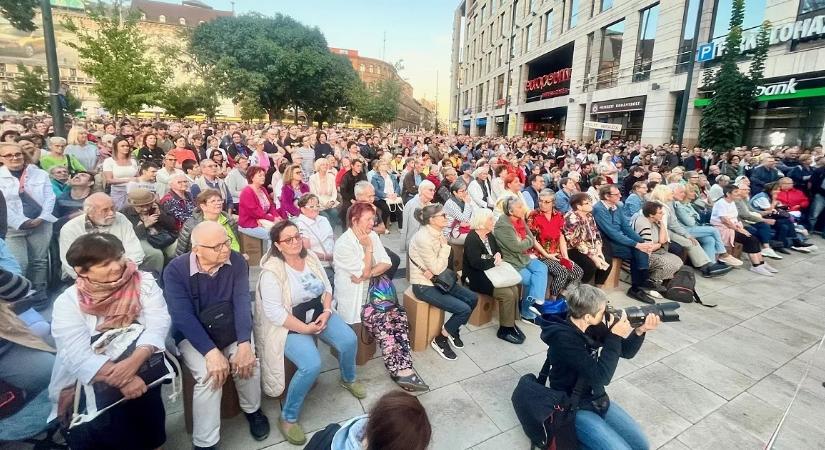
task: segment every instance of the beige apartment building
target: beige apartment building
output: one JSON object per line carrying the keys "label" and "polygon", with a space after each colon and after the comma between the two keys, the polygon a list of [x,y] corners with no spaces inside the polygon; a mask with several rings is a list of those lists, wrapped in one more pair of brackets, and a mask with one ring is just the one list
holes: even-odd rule
{"label": "beige apartment building", "polygon": [[[452,47],[450,126],[455,133],[474,135],[524,135],[558,137],[587,141],[618,138],[656,144],[672,141],[677,132],[683,98],[687,90],[687,105],[684,123],[684,143],[690,145],[697,141],[700,118],[709,94],[702,87],[703,70],[716,68],[727,31],[732,0],[463,0],[455,10]],[[820,145],[825,138],[825,0],[746,0],[741,68],[747,69],[758,26],[766,19],[772,23],[771,45],[758,101],[750,115],[744,144],[754,145]]]}

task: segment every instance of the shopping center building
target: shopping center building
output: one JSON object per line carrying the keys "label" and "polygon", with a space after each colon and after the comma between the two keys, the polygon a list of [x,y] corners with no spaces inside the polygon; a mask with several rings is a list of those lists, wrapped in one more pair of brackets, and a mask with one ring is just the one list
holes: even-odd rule
{"label": "shopping center building", "polygon": [[[531,135],[583,140],[620,138],[652,144],[671,142],[677,133],[684,93],[688,92],[683,141],[688,146],[696,142],[702,110],[709,102],[707,89],[702,87],[703,71],[717,67],[730,19],[731,0],[676,0],[665,2],[645,0],[463,0],[456,9],[453,26],[450,118],[452,129],[459,134],[482,135]],[[741,66],[746,71],[759,24],[768,19],[772,25],[771,43],[758,102],[750,114],[744,145],[818,145],[825,139],[825,0],[746,0]]]}

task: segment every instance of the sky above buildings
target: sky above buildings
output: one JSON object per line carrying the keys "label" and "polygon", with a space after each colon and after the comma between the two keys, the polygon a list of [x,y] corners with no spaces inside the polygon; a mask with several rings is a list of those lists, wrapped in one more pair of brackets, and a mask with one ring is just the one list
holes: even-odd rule
{"label": "sky above buildings", "polygon": [[[415,97],[434,101],[438,89],[438,108],[441,119],[446,120],[449,104],[449,75],[453,14],[458,2],[451,0],[274,0],[203,0],[215,9],[232,10],[232,3],[237,14],[255,11],[265,15],[286,14],[307,25],[319,27],[326,37],[329,46],[356,50],[363,56],[381,59],[392,63],[403,59],[400,75],[413,86]],[[383,40],[386,32],[386,45]]]}

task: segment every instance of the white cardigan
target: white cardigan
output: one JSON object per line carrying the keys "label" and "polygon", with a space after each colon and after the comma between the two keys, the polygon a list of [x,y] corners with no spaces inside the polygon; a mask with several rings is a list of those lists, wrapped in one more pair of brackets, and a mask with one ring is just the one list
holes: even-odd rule
{"label": "white cardigan", "polygon": [[[364,266],[364,249],[358,241],[353,231],[349,228],[335,243],[333,258],[335,276],[333,295],[336,312],[349,324],[360,323],[361,308],[366,299],[369,281],[364,281],[360,283],[353,283],[350,277],[354,275],[360,276],[363,272]],[[369,236],[372,242],[373,256],[373,265],[382,263],[391,264],[391,261],[376,232],[371,232]]]}

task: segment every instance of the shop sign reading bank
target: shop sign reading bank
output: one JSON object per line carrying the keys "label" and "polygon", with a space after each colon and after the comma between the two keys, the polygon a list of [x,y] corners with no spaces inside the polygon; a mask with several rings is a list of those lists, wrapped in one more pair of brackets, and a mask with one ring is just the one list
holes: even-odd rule
{"label": "shop sign reading bank", "polygon": [[[820,15],[815,17],[771,27],[769,45],[777,45],[792,41],[815,39],[825,36],[825,15]],[[723,52],[726,35],[715,39],[711,42],[699,45],[697,49],[697,62],[703,62],[712,60],[720,56]],[[740,52],[744,53],[755,49],[757,44],[758,28],[743,32],[740,47]]]}

